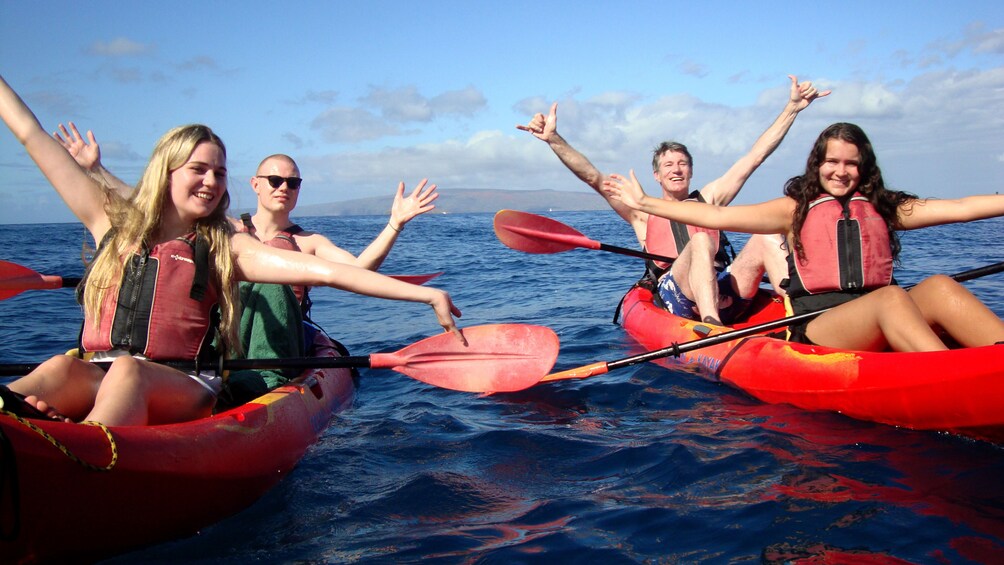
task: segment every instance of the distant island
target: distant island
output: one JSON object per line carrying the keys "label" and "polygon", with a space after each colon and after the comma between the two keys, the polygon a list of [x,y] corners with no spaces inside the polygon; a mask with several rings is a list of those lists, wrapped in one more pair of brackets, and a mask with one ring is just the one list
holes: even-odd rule
{"label": "distant island", "polygon": [[[466,189],[439,189],[440,196],[435,202],[436,212],[445,213],[494,213],[501,209],[513,209],[530,212],[547,211],[587,211],[608,209],[605,200],[593,192],[558,191],[549,189],[537,190]],[[321,204],[301,205],[296,208],[296,216],[330,216],[377,215],[389,213],[392,195]]]}

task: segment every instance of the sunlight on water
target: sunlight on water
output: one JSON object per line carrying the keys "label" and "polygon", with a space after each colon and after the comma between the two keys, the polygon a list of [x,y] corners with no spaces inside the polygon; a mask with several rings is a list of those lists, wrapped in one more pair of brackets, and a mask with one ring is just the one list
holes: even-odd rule
{"label": "sunlight on water", "polygon": [[[737,391],[710,382],[694,371],[644,364],[581,381],[548,384],[517,393],[485,397],[436,389],[390,371],[365,371],[355,406],[343,412],[291,476],[249,510],[189,538],[111,560],[116,563],[197,561],[219,563],[275,562],[348,563],[418,562],[784,562],[798,557],[850,561],[938,563],[1004,562],[1004,458],[999,447],[942,434],[913,432],[830,414],[760,403]],[[445,271],[432,285],[447,289],[464,313],[461,324],[532,323],[552,327],[562,339],[557,369],[619,359],[639,351],[623,329],[611,323],[618,300],[644,269],[638,259],[597,251],[579,250],[549,255],[526,255],[504,247],[492,234],[492,215],[421,217],[410,225],[381,271],[400,275]],[[393,350],[440,331],[428,306],[382,301],[322,288],[314,292],[314,318],[356,354]],[[70,290],[27,292],[0,305],[5,343],[3,362],[38,360],[73,345],[81,317]],[[996,220],[906,233],[898,280],[908,284],[934,272],[952,273],[998,261],[996,241],[1004,222]],[[81,228],[74,225],[45,226],[45,244],[35,238],[39,226],[1,226],[6,259],[49,274],[80,275]],[[385,217],[303,218],[303,226],[323,232],[350,251],[359,252],[382,227]],[[637,244],[620,218],[606,212],[549,214],[602,243],[633,248]],[[1000,313],[1004,313],[1004,274],[969,282],[968,287]]]}

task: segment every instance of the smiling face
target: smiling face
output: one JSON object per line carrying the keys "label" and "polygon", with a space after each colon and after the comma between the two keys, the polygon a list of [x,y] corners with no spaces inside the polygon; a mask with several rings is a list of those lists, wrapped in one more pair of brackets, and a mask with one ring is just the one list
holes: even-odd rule
{"label": "smiling face", "polygon": [[219,145],[204,140],[197,145],[185,163],[170,173],[170,203],[175,209],[179,218],[188,223],[193,223],[198,219],[208,216],[218,207],[227,188],[227,173],[225,152]]}
{"label": "smiling face", "polygon": [[290,213],[297,204],[299,190],[291,190],[286,181],[277,187],[272,187],[268,179],[261,177],[276,176],[287,178],[300,178],[300,172],[295,162],[287,158],[277,157],[271,157],[262,163],[259,167],[255,177],[251,179],[251,185],[258,197],[259,209],[263,209],[273,213],[280,212]]}
{"label": "smiling face", "polygon": [[686,198],[690,191],[690,183],[693,175],[690,159],[686,154],[678,151],[667,151],[659,157],[656,168],[653,172],[655,179],[663,189],[664,197],[682,200]]}
{"label": "smiling face", "polygon": [[841,139],[833,138],[827,140],[825,156],[819,167],[819,179],[821,187],[829,194],[838,198],[853,193],[858,187],[861,180],[860,172],[861,154],[857,145]]}

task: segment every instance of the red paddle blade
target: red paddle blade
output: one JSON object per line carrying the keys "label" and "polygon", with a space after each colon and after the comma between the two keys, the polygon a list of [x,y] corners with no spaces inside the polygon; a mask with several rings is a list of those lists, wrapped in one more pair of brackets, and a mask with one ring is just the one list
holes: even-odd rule
{"label": "red paddle blade", "polygon": [[534,214],[512,210],[501,210],[494,216],[494,230],[499,240],[510,248],[529,253],[540,254],[549,254],[567,251],[577,248],[600,249],[600,243],[588,238],[573,228],[555,220]]}
{"label": "red paddle blade", "polygon": [[412,284],[421,285],[445,273],[443,271],[433,273],[414,275],[386,275],[395,279]]}
{"label": "red paddle blade", "polygon": [[32,270],[17,264],[0,260],[0,301],[17,295],[26,290],[41,289],[57,289],[62,287],[62,279],[57,276],[44,276]]}
{"label": "red paddle blade", "polygon": [[558,355],[559,339],[551,329],[541,326],[522,324],[499,324],[465,327],[462,332],[468,343],[464,346],[452,333],[443,333],[423,340],[392,353],[370,354],[370,367],[375,368],[389,368],[431,385],[458,391],[485,393],[519,391],[536,384],[553,366]]}

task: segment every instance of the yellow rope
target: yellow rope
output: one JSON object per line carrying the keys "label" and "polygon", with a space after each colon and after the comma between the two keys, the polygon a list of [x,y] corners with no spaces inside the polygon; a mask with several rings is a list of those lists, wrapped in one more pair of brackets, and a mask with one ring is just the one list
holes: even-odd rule
{"label": "yellow rope", "polygon": [[117,445],[113,436],[108,428],[104,425],[98,422],[89,421],[81,422],[81,425],[97,426],[103,431],[109,442],[109,446],[112,454],[111,460],[107,465],[103,467],[92,464],[83,460],[73,453],[62,443],[47,432],[28,420],[7,410],[0,409],[0,413],[9,416],[22,424],[42,437],[73,461],[83,466],[88,469],[96,471],[109,471],[116,465],[118,458],[118,452]]}

